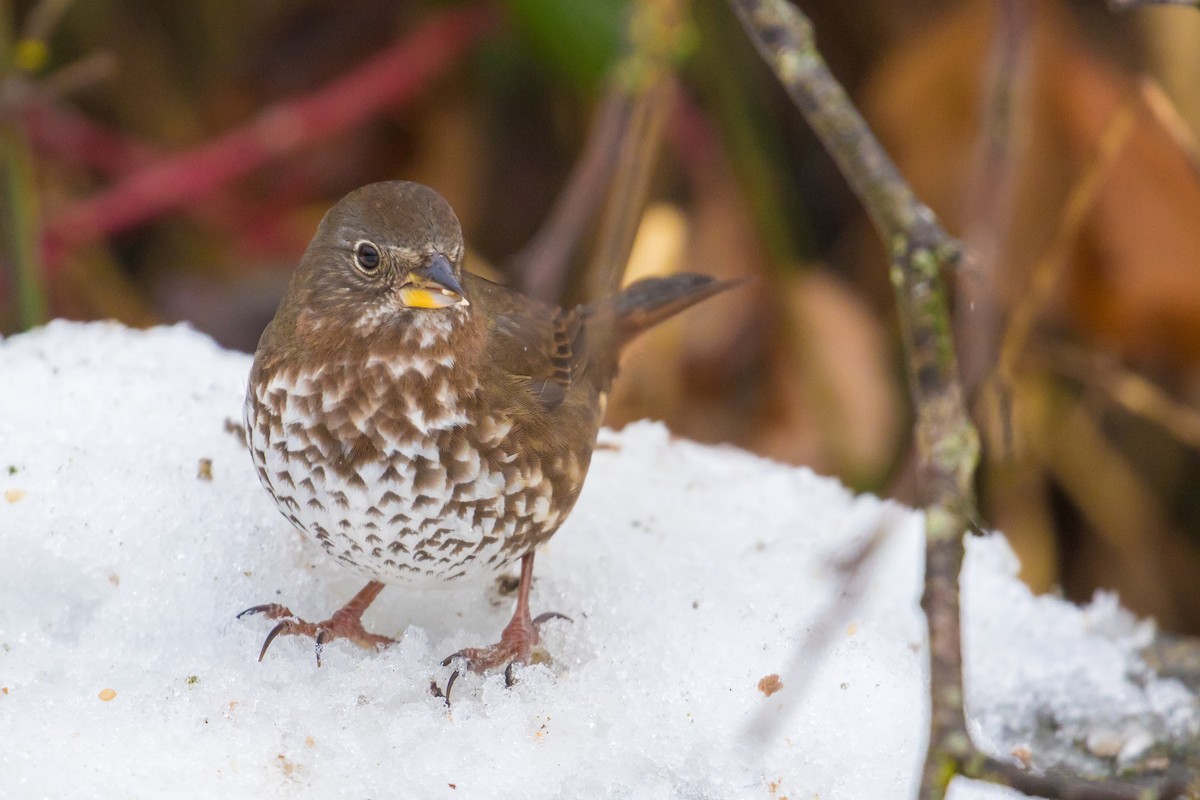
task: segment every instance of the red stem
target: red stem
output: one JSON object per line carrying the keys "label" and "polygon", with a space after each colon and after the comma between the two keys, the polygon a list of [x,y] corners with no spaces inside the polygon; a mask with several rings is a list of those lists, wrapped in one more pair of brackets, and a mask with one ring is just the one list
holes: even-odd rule
{"label": "red stem", "polygon": [[[148,144],[129,138],[65,105],[46,98],[29,103],[22,111],[22,123],[35,153],[53,161],[98,172],[115,182],[163,161],[164,155]],[[275,184],[266,199],[258,198],[252,203],[226,196],[181,209],[209,227],[233,238],[236,246],[249,246],[255,250],[293,254],[307,242],[307,235],[301,240],[285,225],[280,225],[280,217],[294,204],[295,186]]]}
{"label": "red stem", "polygon": [[157,155],[151,147],[125,139],[121,134],[94,121],[74,110],[49,100],[30,102],[22,112],[22,122],[32,148],[37,152],[73,166],[95,169],[109,177],[116,178],[155,163]]}
{"label": "red stem", "polygon": [[88,241],[133,227],[170,210],[197,202],[232,181],[284,155],[347,131],[383,110],[409,102],[468,48],[491,25],[492,15],[486,7],[468,6],[440,13],[402,41],[340,78],[305,97],[271,106],[250,123],[191,150],[162,159],[104,191],[69,208],[48,222],[44,253],[49,267],[59,263],[71,250]]}

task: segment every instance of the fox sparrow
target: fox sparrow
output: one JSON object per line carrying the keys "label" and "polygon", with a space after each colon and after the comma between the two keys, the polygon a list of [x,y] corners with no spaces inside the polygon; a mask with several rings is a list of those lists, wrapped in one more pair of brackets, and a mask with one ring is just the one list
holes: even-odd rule
{"label": "fox sparrow", "polygon": [[395,181],[368,185],[347,195],[325,215],[255,353],[244,411],[248,443],[259,478],[285,517],[333,556],[371,581],[344,607],[320,624],[297,619],[285,606],[273,604],[246,609],[280,621],[268,635],[259,658],[278,634],[295,634],[315,637],[319,664],[321,644],[340,637],[372,648],[394,640],[364,630],[360,617],[386,584],[436,586],[491,574],[522,559],[517,609],[497,644],[452,655],[474,671],[528,661],[542,617],[531,619],[529,597],[535,546],[552,536],[572,510],[586,474],[620,350],[633,336],[730,285],[702,276],[688,274],[636,282],[614,297],[568,311],[542,304],[463,270],[464,246],[458,220],[443,197],[421,184]]}

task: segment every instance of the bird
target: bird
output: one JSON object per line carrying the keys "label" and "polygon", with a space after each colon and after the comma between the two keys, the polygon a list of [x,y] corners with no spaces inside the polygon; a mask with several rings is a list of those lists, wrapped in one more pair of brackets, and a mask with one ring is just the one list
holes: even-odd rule
{"label": "bird", "polygon": [[366,185],[345,195],[322,218],[254,355],[244,406],[244,431],[258,478],[285,518],[326,552],[369,582],[324,622],[304,621],[278,602],[253,606],[237,616],[260,615],[279,621],[266,637],[258,661],[280,634],[312,637],[320,666],[322,645],[339,638],[380,650],[396,640],[364,629],[361,617],[385,586],[442,587],[495,575],[521,561],[515,613],[495,644],[458,650],[442,663],[480,672],[529,662],[543,622],[563,615],[553,612],[531,617],[530,600],[535,548],[552,536],[569,516],[584,483],[621,351],[638,334],[735,283],[689,273],[639,280],[612,296],[568,310],[542,302],[464,270],[465,247],[460,224],[450,204],[433,189],[419,183],[394,180]]}

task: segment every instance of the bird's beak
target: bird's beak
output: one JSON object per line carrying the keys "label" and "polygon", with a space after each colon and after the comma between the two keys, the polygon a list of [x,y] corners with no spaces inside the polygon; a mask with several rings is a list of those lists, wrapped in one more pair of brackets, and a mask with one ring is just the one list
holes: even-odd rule
{"label": "bird's beak", "polygon": [[454,276],[452,265],[443,254],[434,254],[426,259],[422,265],[409,272],[398,292],[400,301],[404,306],[412,308],[431,309],[444,308],[456,305],[468,305],[463,289]]}

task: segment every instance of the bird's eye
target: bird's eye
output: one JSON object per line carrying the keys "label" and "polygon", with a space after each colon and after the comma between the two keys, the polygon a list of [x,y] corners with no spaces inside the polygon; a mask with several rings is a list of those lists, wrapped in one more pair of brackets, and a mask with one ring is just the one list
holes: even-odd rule
{"label": "bird's eye", "polygon": [[372,272],[379,266],[381,259],[379,249],[373,243],[366,241],[359,241],[355,247],[355,258],[357,266],[365,272]]}

